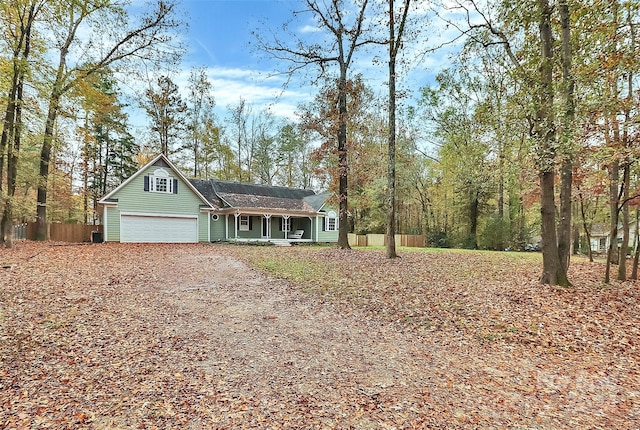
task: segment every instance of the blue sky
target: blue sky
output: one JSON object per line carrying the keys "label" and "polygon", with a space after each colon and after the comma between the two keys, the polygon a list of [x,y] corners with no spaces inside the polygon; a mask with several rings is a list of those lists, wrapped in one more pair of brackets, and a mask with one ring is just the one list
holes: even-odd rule
{"label": "blue sky", "polygon": [[[188,51],[183,60],[181,71],[172,78],[186,95],[189,72],[193,67],[205,67],[210,81],[213,85],[213,93],[217,106],[216,111],[220,117],[226,115],[228,105],[237,104],[242,96],[255,112],[267,107],[277,116],[293,119],[298,105],[312,99],[316,92],[302,74],[296,75],[286,89],[282,87],[285,77],[272,74],[277,70],[284,70],[289,65],[276,63],[254,49],[255,41],[252,32],[266,28],[274,32],[285,22],[291,19],[293,9],[300,10],[304,5],[303,0],[181,0],[180,7],[185,14],[190,27],[181,35]],[[357,56],[351,71],[363,73],[369,86],[381,94],[386,94],[386,49],[381,47],[378,53],[383,61],[374,66],[371,53]],[[446,62],[446,53],[439,53],[425,58],[400,80],[416,91],[432,79],[434,75]],[[292,27],[299,34],[311,35],[316,29],[311,13],[300,14]],[[419,49],[414,45],[410,49]],[[406,41],[408,47],[412,42]]]}
{"label": "blue sky", "polygon": [[269,106],[276,115],[293,117],[296,106],[307,99],[313,94],[295,81],[283,92],[282,84],[284,77],[272,75],[279,66],[266,58],[264,54],[253,50],[255,42],[253,32],[267,25],[271,28],[277,28],[291,17],[291,10],[302,3],[297,0],[286,1],[270,0],[182,0],[182,7],[188,12],[189,28],[187,42],[188,52],[183,61],[182,81],[186,84],[186,78],[191,67],[206,66],[219,111],[224,111],[228,105],[237,103],[241,97],[257,109]]}

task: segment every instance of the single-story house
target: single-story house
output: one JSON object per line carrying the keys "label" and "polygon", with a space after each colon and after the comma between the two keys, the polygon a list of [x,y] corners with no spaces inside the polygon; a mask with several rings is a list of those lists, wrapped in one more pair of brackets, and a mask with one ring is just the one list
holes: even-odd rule
{"label": "single-story house", "polygon": [[326,204],[330,194],[317,194],[312,190],[249,184],[216,180],[188,179],[162,153],[155,158],[99,201],[102,211],[103,237],[105,242],[168,243],[184,243],[230,241],[313,242],[336,242],[338,235],[338,218],[336,210]]}
{"label": "single-story house", "polygon": [[[605,224],[596,224],[592,226],[590,234],[591,243],[590,244],[592,252],[607,252],[611,242],[610,226]],[[632,220],[629,224],[629,241],[628,246],[632,251],[635,247],[636,235],[636,221]],[[617,232],[617,245],[619,249],[623,241],[623,224],[619,222]]]}

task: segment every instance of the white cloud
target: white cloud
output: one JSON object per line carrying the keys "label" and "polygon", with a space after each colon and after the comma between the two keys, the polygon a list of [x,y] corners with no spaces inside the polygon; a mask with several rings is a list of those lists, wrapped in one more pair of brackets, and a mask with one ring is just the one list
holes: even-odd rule
{"label": "white cloud", "polygon": [[298,29],[298,32],[302,34],[317,33],[322,31],[321,29],[316,26],[308,25],[304,25]]}

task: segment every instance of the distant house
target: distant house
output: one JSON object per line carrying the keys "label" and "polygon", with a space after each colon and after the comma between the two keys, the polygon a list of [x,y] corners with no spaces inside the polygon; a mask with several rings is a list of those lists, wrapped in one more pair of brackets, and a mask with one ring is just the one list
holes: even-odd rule
{"label": "distant house", "polygon": [[[606,252],[610,245],[610,227],[604,224],[596,224],[591,228],[590,237],[590,246],[592,252]],[[636,232],[636,223],[635,220],[629,223],[629,249],[633,250],[635,246]],[[623,239],[623,224],[619,224],[617,232],[617,246],[621,247]]]}
{"label": "distant house", "polygon": [[592,252],[604,252],[608,249],[610,232],[607,227],[603,224],[596,224],[592,226],[590,233],[590,247]]}
{"label": "distant house", "polygon": [[99,204],[102,208],[103,237],[106,242],[169,243],[185,243],[227,241],[318,242],[336,242],[338,234],[338,218],[335,210],[326,204],[330,194],[317,194],[311,190],[278,187],[214,180],[187,179],[162,153],[100,200]]}

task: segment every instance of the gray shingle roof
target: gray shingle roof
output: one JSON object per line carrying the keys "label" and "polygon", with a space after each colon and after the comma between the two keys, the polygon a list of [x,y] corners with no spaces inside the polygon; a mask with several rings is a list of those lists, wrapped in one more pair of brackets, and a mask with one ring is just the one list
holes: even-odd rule
{"label": "gray shingle roof", "polygon": [[215,191],[213,181],[207,180],[189,179],[189,181],[202,195],[208,201],[216,208],[223,208],[223,203],[217,195]]}
{"label": "gray shingle roof", "polygon": [[317,195],[312,190],[249,184],[234,182],[214,180],[200,180],[190,179],[190,181],[199,192],[216,207],[221,208],[227,206],[245,209],[274,210],[291,210],[309,212],[317,212],[327,198],[328,194]]}
{"label": "gray shingle roof", "polygon": [[330,194],[328,193],[325,193],[321,194],[308,196],[304,198],[304,201],[312,207],[316,212],[320,210],[326,201],[330,196]]}

